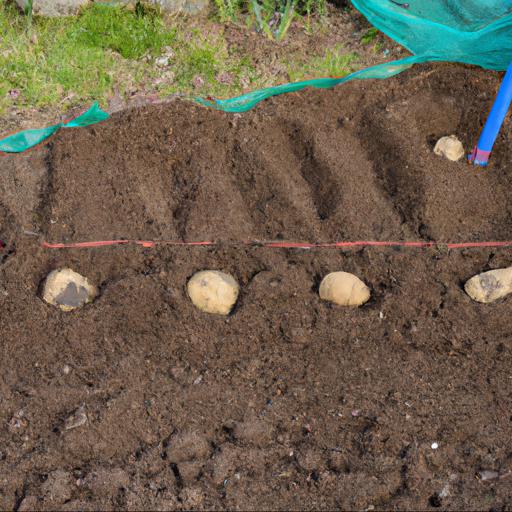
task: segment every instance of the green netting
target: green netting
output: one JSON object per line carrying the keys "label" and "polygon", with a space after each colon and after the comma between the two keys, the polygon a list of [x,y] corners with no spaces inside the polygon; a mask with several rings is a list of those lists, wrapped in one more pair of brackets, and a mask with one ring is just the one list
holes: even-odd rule
{"label": "green netting", "polygon": [[330,88],[335,86],[353,80],[374,79],[385,79],[400,73],[406,69],[410,68],[414,63],[424,62],[424,60],[416,56],[412,56],[407,58],[392,62],[378,65],[355,72],[342,78],[321,78],[292,83],[284,84],[279,86],[271,87],[255,91],[233,98],[222,100],[217,99],[212,101],[196,97],[196,101],[204,105],[213,107],[228,112],[243,112],[249,110],[262,101],[270,97],[285,93],[299,91],[309,87],[320,88]]}
{"label": "green netting", "polygon": [[[198,103],[229,112],[240,112],[247,111],[263,100],[280,94],[302,90],[307,87],[328,88],[355,79],[384,79],[397,74],[415,64],[430,61],[446,61],[468,63],[495,70],[505,70],[512,61],[512,0],[352,0],[353,4],[376,27],[413,53],[411,57],[365,69],[342,78],[322,78],[287,84],[255,91],[241,96],[225,100],[208,100],[197,98]],[[0,141],[0,152],[21,152],[41,142],[62,127],[85,126],[105,119],[109,116],[95,105],[92,109],[70,123],[60,124],[43,129],[22,132]]]}
{"label": "green netting", "polygon": [[32,129],[23,131],[10,136],[0,141],[0,151],[11,153],[17,153],[22,152],[40,143],[49,137],[61,128],[71,128],[82,127],[94,124],[106,119],[110,116],[100,108],[98,103],[94,103],[90,109],[76,118],[66,123],[61,123],[48,127],[40,129]]}
{"label": "green netting", "polygon": [[408,4],[387,0],[352,0],[353,4],[373,24],[390,37],[404,46],[417,56],[422,56],[427,60],[446,60],[478,65],[488,69],[505,70],[512,60],[512,0],[402,0]]}
{"label": "green netting", "polygon": [[296,91],[309,87],[327,88],[355,79],[380,79],[395,75],[414,64],[430,61],[440,61],[459,62],[477,65],[488,69],[505,70],[512,61],[512,0],[351,0],[354,5],[373,25],[413,53],[412,57],[362,70],[340,79],[316,79],[274,87],[252,92],[235,98],[210,102],[198,100],[202,103],[230,112],[244,112],[266,98],[287,92]]}

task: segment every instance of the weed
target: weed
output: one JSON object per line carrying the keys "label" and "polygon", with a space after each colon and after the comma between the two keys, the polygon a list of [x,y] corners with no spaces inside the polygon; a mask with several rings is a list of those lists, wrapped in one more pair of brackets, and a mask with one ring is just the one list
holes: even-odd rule
{"label": "weed", "polygon": [[33,15],[33,0],[27,0],[25,9],[25,13],[27,17],[29,27],[32,23]]}
{"label": "weed", "polygon": [[373,27],[369,29],[368,29],[366,33],[361,37],[361,43],[367,45],[371,43],[375,40],[379,33],[378,29],[377,29]]}
{"label": "weed", "polygon": [[262,32],[270,39],[282,40],[285,36],[289,28],[294,17],[298,0],[262,0],[261,4],[258,0],[251,0],[250,8],[255,18],[258,30]]}
{"label": "weed", "polygon": [[241,13],[247,13],[246,20],[246,25],[250,27],[255,24],[258,31],[264,34],[270,39],[282,40],[286,35],[293,20],[301,16],[305,16],[305,23],[307,32],[311,30],[311,17],[314,15],[323,16],[326,11],[326,4],[327,0],[214,0],[219,19],[223,22],[236,20]]}
{"label": "weed", "polygon": [[315,57],[306,64],[296,67],[292,67],[288,73],[291,81],[299,81],[312,76],[335,77],[343,77],[354,71],[354,65],[357,61],[358,57],[356,53],[344,53],[342,46],[338,46],[334,49],[330,49],[326,50],[324,55]]}
{"label": "weed", "polygon": [[313,15],[317,15],[323,17],[326,13],[326,0],[305,0],[303,7],[301,12],[301,4],[299,4],[299,14],[303,12],[306,16],[306,31],[310,34],[312,29],[311,24],[311,19]]}
{"label": "weed", "polygon": [[241,79],[251,82],[255,75],[254,68],[249,58],[242,58],[234,56],[230,56],[225,41],[221,39],[208,40],[198,33],[194,33],[192,41],[182,40],[174,47],[176,51],[176,62],[180,64],[174,67],[176,75],[172,84],[164,84],[160,89],[162,93],[190,90],[191,85],[196,77],[200,77],[203,85],[195,87],[212,95],[227,96],[241,88]]}
{"label": "weed", "polygon": [[241,6],[241,2],[238,0],[214,0],[215,5],[217,9],[219,18],[221,22],[234,21],[237,17],[238,12]]}

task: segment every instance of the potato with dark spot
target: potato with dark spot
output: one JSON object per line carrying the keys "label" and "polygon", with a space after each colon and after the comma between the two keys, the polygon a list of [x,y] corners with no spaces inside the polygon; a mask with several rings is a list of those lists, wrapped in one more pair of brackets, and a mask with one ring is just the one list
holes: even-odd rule
{"label": "potato with dark spot", "polygon": [[506,296],[512,292],[512,267],[493,270],[476,275],[467,281],[464,288],[467,294],[475,301],[483,303],[490,303],[498,300]]}
{"label": "potato with dark spot", "polygon": [[231,275],[218,271],[213,271],[210,270],[197,272],[189,281],[187,287],[188,295],[195,306],[202,311],[213,314],[228,315],[231,311],[238,298],[239,290],[239,286],[237,282]]}
{"label": "potato with dark spot", "polygon": [[458,161],[465,155],[465,151],[463,145],[455,135],[449,135],[451,136],[446,136],[439,139],[434,148],[434,153],[440,156],[443,156],[449,160],[454,161]]}
{"label": "potato with dark spot", "polygon": [[48,303],[57,307],[66,312],[71,311],[93,301],[99,293],[97,287],[90,283],[88,279],[68,268],[58,270],[54,270],[47,276],[43,291],[43,299]]}

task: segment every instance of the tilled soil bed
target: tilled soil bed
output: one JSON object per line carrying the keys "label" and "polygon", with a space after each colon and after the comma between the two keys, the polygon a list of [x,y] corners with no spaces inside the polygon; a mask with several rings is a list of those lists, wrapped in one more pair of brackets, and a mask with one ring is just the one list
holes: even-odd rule
{"label": "tilled soil bed", "polygon": [[[464,292],[463,283],[477,272],[512,265],[510,249],[444,250],[442,242],[512,240],[510,121],[506,123],[489,167],[485,171],[433,155],[433,146],[438,137],[455,133],[469,149],[476,139],[500,82],[498,74],[459,65],[420,66],[390,80],[353,83],[332,90],[310,91],[275,98],[242,115],[227,114],[180,101],[116,114],[106,123],[83,129],[62,130],[46,146],[25,154],[0,157],[0,237],[6,244],[0,255],[0,509],[30,510],[149,509],[395,509],[512,510],[512,298],[490,305],[475,304]],[[194,309],[186,294],[186,279],[202,268],[230,271],[242,285],[241,298],[230,317],[209,316]],[[50,270],[69,266],[100,286],[100,298],[77,312],[63,313],[40,299],[41,284]],[[242,245],[255,239],[320,242],[351,240],[434,240],[442,244],[434,249],[292,250]],[[320,302],[317,291],[322,276],[337,269],[356,273],[372,290],[371,301],[359,309],[347,309]],[[93,249],[52,250],[40,248],[40,241],[75,242],[116,238],[219,241],[216,247],[108,247]]]}

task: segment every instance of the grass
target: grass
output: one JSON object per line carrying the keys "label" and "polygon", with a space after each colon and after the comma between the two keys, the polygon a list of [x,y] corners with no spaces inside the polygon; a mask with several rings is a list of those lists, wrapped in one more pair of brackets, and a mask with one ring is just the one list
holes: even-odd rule
{"label": "grass", "polygon": [[262,32],[270,39],[275,39],[279,41],[284,39],[295,16],[298,2],[297,0],[263,0],[261,3],[257,0],[251,0],[249,7],[254,19],[258,31]]}
{"label": "grass", "polygon": [[323,55],[314,57],[307,63],[297,66],[291,66],[289,70],[289,76],[291,81],[297,81],[315,77],[343,77],[355,71],[358,58],[357,54],[350,52],[345,52],[341,45],[333,49],[327,49]]}
{"label": "grass", "polygon": [[[104,104],[117,91],[122,95],[143,91],[166,95],[178,92],[187,95],[231,97],[250,89],[255,89],[286,81],[286,67],[279,77],[264,63],[254,63],[252,57],[228,46],[221,27],[213,23],[200,29],[190,29],[191,25],[163,18],[157,10],[146,8],[131,10],[123,7],[97,3],[83,10],[79,16],[63,18],[29,18],[20,14],[10,1],[0,0],[0,115],[12,106],[17,109],[51,107],[64,111],[71,106],[97,100]],[[342,76],[352,71],[356,56],[337,47],[312,57],[302,54],[292,55],[288,68],[291,82],[313,76]],[[293,0],[294,16],[300,11],[306,17],[320,12],[323,0]],[[291,0],[259,0],[264,3],[261,15],[268,17],[278,5],[290,5]],[[271,30],[283,37],[292,17],[288,13],[276,26],[272,25]],[[225,16],[240,16],[240,0],[228,0],[236,3],[227,8]],[[272,18],[265,18],[269,27]],[[244,14],[248,20],[250,15],[248,11]],[[164,55],[164,63],[159,63]]]}
{"label": "grass", "polygon": [[242,81],[253,82],[256,76],[256,71],[249,58],[230,56],[224,40],[220,37],[215,38],[211,36],[208,39],[195,29],[190,36],[190,43],[177,45],[175,60],[179,65],[172,67],[176,70],[173,83],[163,83],[158,89],[164,94],[190,90],[191,83],[198,77],[205,83],[197,88],[197,94],[207,94],[217,96],[227,96],[238,93],[243,87]]}
{"label": "grass", "polygon": [[[222,41],[208,41],[199,34],[186,34],[166,25],[161,17],[154,10],[142,15],[122,7],[95,4],[76,17],[53,19],[35,18],[31,24],[9,3],[0,0],[0,113],[13,103],[13,95],[17,106],[41,107],[72,101],[104,100],[113,93],[114,86],[118,86],[121,92],[130,87],[146,87],[164,72],[154,65],[154,60],[166,47],[174,53],[173,67],[176,71],[173,82],[157,88],[166,93],[179,91],[192,93],[192,79],[199,74],[210,93],[230,95],[239,89],[241,76],[249,76],[252,71],[247,59],[231,57]],[[235,73],[232,84],[217,83],[216,75]]]}
{"label": "grass", "polygon": [[[259,32],[261,32],[269,38],[279,41],[285,38],[291,25],[294,20],[304,20],[305,27],[307,32],[312,32],[311,20],[312,16],[322,17],[326,12],[327,0],[247,0],[247,4],[244,4],[242,0],[237,1],[242,2],[238,4],[240,12],[247,12],[246,25],[250,27],[254,25]],[[233,0],[216,0],[216,3],[220,1],[228,2]]]}
{"label": "grass", "polygon": [[238,15],[241,5],[240,0],[214,0],[215,5],[220,22],[235,21]]}
{"label": "grass", "polygon": [[362,44],[363,44],[367,45],[372,43],[377,37],[379,33],[378,29],[377,29],[373,27],[369,29],[368,29],[362,37],[361,40]]}
{"label": "grass", "polygon": [[13,7],[5,5],[0,2],[0,32],[4,36],[0,40],[0,109],[6,106],[5,97],[10,93],[15,95],[19,94],[18,102],[23,105],[42,106],[56,102],[65,94],[72,93],[92,98],[105,92],[112,83],[111,71],[115,63],[113,57],[100,49],[77,45],[68,39],[70,25],[62,20],[50,19],[28,25],[23,17],[18,16]]}
{"label": "grass", "polygon": [[87,9],[70,30],[66,31],[67,39],[75,45],[106,50],[111,50],[118,53],[125,59],[138,59],[147,54],[158,55],[163,46],[170,45],[176,42],[176,30],[167,28],[160,17],[154,12],[142,15],[138,15],[124,8],[118,8],[106,5],[97,4],[91,8]]}

